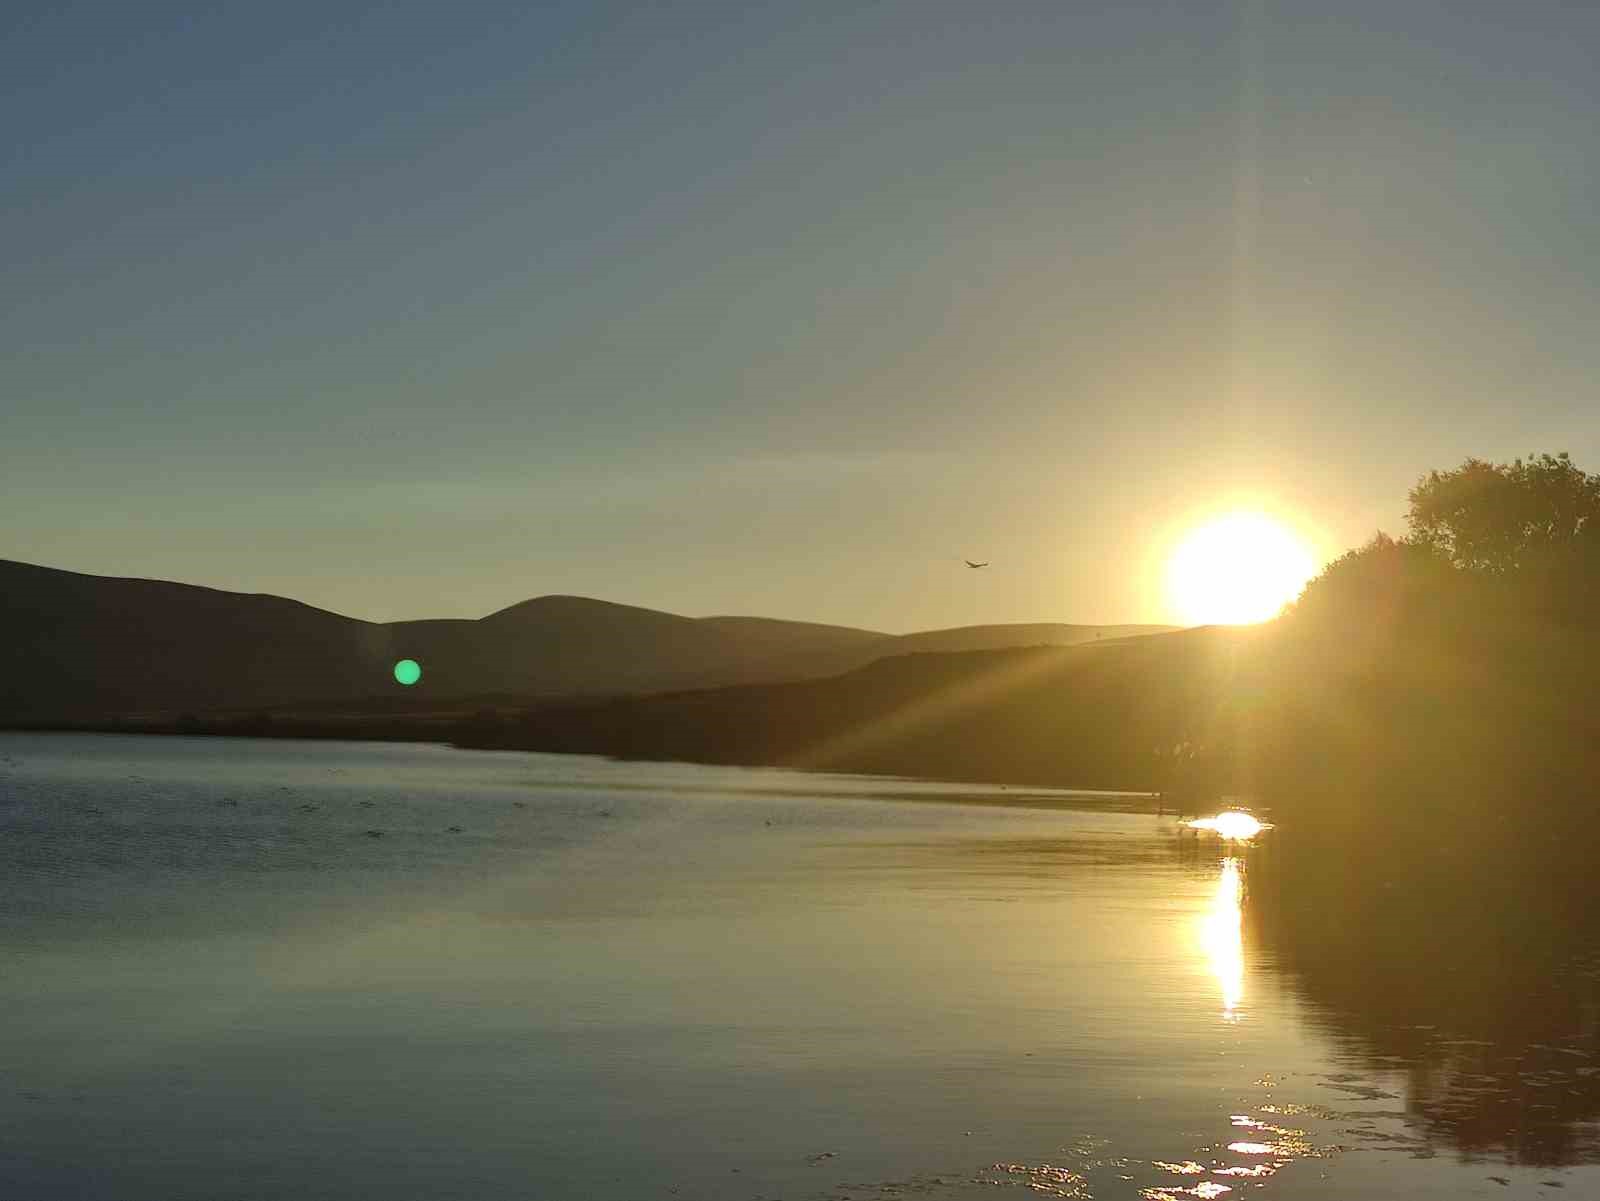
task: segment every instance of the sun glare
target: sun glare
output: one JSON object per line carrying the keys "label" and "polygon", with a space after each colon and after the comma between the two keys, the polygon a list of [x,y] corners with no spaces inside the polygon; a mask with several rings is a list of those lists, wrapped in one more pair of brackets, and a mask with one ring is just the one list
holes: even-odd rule
{"label": "sun glare", "polygon": [[1168,562],[1167,581],[1170,603],[1187,624],[1246,624],[1271,619],[1287,603],[1295,598],[1317,569],[1312,552],[1282,524],[1261,513],[1241,512],[1221,517],[1193,530],[1180,543]]}
{"label": "sun glare", "polygon": [[1264,830],[1271,828],[1270,824],[1261,822],[1249,813],[1237,810],[1227,810],[1215,816],[1193,820],[1187,823],[1190,828],[1215,831],[1223,840],[1236,841],[1248,841]]}

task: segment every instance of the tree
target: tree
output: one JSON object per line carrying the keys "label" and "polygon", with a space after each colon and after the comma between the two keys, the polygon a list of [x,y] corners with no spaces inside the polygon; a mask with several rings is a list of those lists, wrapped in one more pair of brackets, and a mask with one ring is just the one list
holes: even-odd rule
{"label": "tree", "polygon": [[1379,531],[1370,541],[1332,561],[1306,587],[1288,612],[1293,627],[1311,636],[1321,652],[1346,667],[1369,666],[1390,656],[1395,639],[1413,634],[1419,622],[1430,627],[1471,581],[1463,573],[1453,570],[1443,555],[1426,541],[1397,540]]}
{"label": "tree", "polygon": [[1412,541],[1433,548],[1460,569],[1501,575],[1560,551],[1589,548],[1600,529],[1600,477],[1586,474],[1563,452],[1557,455],[1543,454],[1501,465],[1470,457],[1457,470],[1428,472],[1409,493]]}

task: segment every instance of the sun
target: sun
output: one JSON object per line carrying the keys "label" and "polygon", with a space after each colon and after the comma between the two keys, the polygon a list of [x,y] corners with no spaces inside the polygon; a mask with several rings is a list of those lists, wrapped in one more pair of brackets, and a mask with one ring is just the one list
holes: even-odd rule
{"label": "sun", "polygon": [[1316,571],[1316,561],[1307,546],[1279,521],[1258,512],[1234,512],[1213,520],[1189,532],[1175,549],[1167,565],[1167,586],[1170,604],[1187,624],[1247,624],[1271,619],[1299,593]]}

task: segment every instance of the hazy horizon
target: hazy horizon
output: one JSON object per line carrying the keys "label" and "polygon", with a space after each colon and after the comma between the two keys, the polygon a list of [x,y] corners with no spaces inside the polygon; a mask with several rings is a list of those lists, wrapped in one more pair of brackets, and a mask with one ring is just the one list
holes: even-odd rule
{"label": "hazy horizon", "polygon": [[[660,612],[671,612],[617,597],[585,597],[564,593],[541,593],[508,602],[488,611],[462,616],[431,613],[382,619],[372,619],[316,605],[312,607],[341,616],[367,621],[379,621],[383,624],[441,619],[477,620],[531,600],[568,597]],[[170,579],[139,575],[109,576],[105,573],[62,568],[46,563],[24,563],[23,566],[72,571],[77,574],[113,579],[146,580],[205,588],[241,595],[269,595],[309,604],[303,598],[284,593],[261,589],[249,594],[234,589],[219,588],[202,580]],[[672,615],[701,620],[724,618],[749,618],[806,623],[815,619],[778,614],[720,611],[703,613],[676,613]],[[1114,627],[1121,626],[1168,626],[1176,623],[1088,622],[985,622],[968,625],[1004,625],[1059,624]],[[904,634],[936,632],[938,628],[921,629],[885,630],[849,622],[833,623],[817,622],[892,636]]]}
{"label": "hazy horizon", "polygon": [[5,437],[0,444],[0,556],[92,574],[145,576],[283,596],[370,621],[481,615],[541,593],[582,595],[690,615],[749,614],[898,631],[1005,622],[1182,623],[1162,576],[1179,539],[1212,514],[1261,509],[1289,527],[1318,562],[1402,522],[1404,492],[1426,469],[1550,449],[1600,461],[1593,318],[1599,258],[1600,13],[1556,6],[1231,4],[1145,8],[940,3],[660,8],[402,4],[22,6],[0,47],[6,157]]}

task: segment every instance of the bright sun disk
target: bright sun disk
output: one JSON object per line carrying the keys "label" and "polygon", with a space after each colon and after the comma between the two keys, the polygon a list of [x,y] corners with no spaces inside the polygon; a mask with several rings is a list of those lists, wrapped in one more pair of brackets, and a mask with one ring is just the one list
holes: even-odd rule
{"label": "bright sun disk", "polygon": [[1312,552],[1283,525],[1262,513],[1240,512],[1221,517],[1191,531],[1176,548],[1167,566],[1169,601],[1187,624],[1247,624],[1271,619],[1298,594],[1317,569]]}

